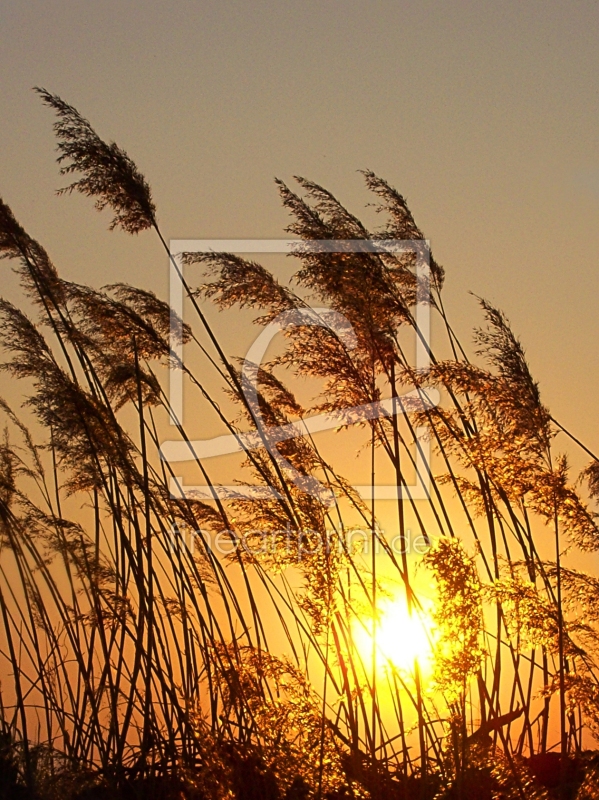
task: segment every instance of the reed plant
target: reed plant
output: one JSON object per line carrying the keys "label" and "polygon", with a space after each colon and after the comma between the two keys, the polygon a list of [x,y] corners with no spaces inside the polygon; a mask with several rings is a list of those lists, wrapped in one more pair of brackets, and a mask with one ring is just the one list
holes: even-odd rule
{"label": "reed plant", "polygon": [[[0,250],[19,277],[24,305],[0,301],[3,370],[23,383],[27,399],[21,411],[1,401],[6,430],[0,449],[0,795],[5,797],[310,798],[589,798],[599,796],[599,764],[591,742],[599,730],[597,655],[599,577],[573,568],[571,553],[599,550],[595,500],[599,498],[599,460],[552,417],[529,370],[523,348],[502,312],[481,300],[483,321],[471,352],[458,341],[443,304],[444,274],[400,193],[370,171],[363,174],[384,224],[372,231],[323,187],[299,177],[295,189],[277,181],[300,267],[286,285],[259,263],[228,253],[189,253],[172,260],[147,180],[119,145],[105,143],[76,109],[43,89],[37,93],[54,112],[61,173],[75,179],[60,193],[80,192],[114,214],[110,226],[134,234],[152,230],[182,283],[193,321],[176,320],[167,302],[142,288],[119,284],[97,289],[63,280],[48,255],[0,201]],[[390,475],[398,491],[392,531],[382,532],[377,501],[365,502],[343,473],[348,444],[331,448],[332,457],[299,423],[315,413],[337,415],[339,429],[358,427],[371,460],[372,497],[378,474]],[[182,371],[188,392],[243,449],[244,463],[230,475],[241,491],[225,493],[167,398],[168,369]],[[209,303],[225,315],[249,308],[262,327],[286,314],[296,315],[276,358],[255,368],[258,393],[247,393],[247,377],[210,322]],[[390,586],[429,638],[430,668],[419,658],[401,667],[383,654],[379,640]],[[179,479],[159,451],[169,419],[190,451],[193,468],[212,500],[173,490]],[[416,303],[426,303],[445,339],[434,346],[423,337],[415,316]],[[354,339],[325,324],[308,324],[311,305],[343,315]],[[390,540],[406,543],[414,527],[427,547],[418,564]],[[581,450],[591,461],[576,481],[560,448]],[[323,252],[311,242],[378,242],[381,247]],[[411,355],[410,338],[427,351],[429,367],[422,370]],[[274,443],[269,431],[295,423],[295,435]],[[433,470],[423,466],[423,429],[434,452]],[[202,283],[190,285],[180,264],[200,268]],[[367,552],[351,544],[351,533],[366,530]],[[414,473],[427,490],[423,500],[408,488]],[[416,267],[424,252],[430,268],[424,286]],[[216,533],[229,541],[226,557],[212,547]],[[291,388],[296,385],[315,389],[301,404]],[[383,247],[398,240],[413,243],[402,253]],[[386,410],[369,417],[351,411],[372,406]],[[173,345],[184,345],[192,356],[183,363]],[[435,588],[432,599],[422,590],[423,580]],[[409,635],[398,623],[397,640]]]}

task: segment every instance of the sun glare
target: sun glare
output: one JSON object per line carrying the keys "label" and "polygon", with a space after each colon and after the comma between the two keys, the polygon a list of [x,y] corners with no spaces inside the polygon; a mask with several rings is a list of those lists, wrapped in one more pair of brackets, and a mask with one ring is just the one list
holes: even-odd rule
{"label": "sun glare", "polygon": [[[413,673],[416,661],[422,673],[429,671],[431,659],[431,639],[432,621],[426,612],[414,610],[410,613],[405,598],[400,596],[393,599],[385,599],[380,602],[377,622],[374,631],[376,650],[377,668],[386,670],[393,669]],[[365,665],[371,663],[373,643],[373,626],[371,618],[357,623],[354,627],[354,641]]]}

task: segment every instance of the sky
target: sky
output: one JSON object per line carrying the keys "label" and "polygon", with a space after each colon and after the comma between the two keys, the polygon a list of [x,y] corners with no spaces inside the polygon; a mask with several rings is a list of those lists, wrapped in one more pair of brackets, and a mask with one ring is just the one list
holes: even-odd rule
{"label": "sky", "polygon": [[[41,85],[76,106],[103,138],[116,140],[133,158],[151,183],[165,238],[278,238],[287,222],[272,179],[302,175],[326,186],[357,215],[369,200],[358,169],[372,169],[401,191],[447,272],[445,302],[457,330],[466,342],[481,316],[470,291],[503,308],[524,343],[545,402],[559,420],[598,451],[599,231],[599,4],[595,2],[406,2],[402,0],[269,2],[119,0],[91,2],[0,1],[0,194],[28,231],[46,246],[65,278],[98,286],[123,279],[167,295],[168,264],[149,232],[136,239],[108,231],[109,216],[95,214],[88,198],[53,196],[61,181],[54,159],[53,117],[30,89]],[[3,266],[2,294],[14,295],[14,283]]]}

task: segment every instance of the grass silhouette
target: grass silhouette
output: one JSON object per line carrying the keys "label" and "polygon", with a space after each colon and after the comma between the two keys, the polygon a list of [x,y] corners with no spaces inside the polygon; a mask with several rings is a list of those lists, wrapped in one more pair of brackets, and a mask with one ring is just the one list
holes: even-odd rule
{"label": "grass silhouette", "polygon": [[[450,326],[442,301],[444,271],[430,254],[430,281],[423,291],[415,272],[417,252],[315,252],[313,240],[408,240],[429,249],[402,196],[378,176],[365,171],[366,188],[375,195],[384,224],[372,232],[322,187],[300,177],[296,191],[277,181],[298,245],[299,271],[283,286],[265,267],[234,254],[184,254],[183,263],[200,265],[204,283],[192,288],[174,259],[194,320],[175,324],[168,304],[148,291],[121,284],[98,290],[63,280],[44,249],[21,227],[7,205],[0,202],[0,249],[20,278],[24,308],[0,300],[4,369],[27,388],[26,408],[18,414],[2,400],[6,432],[0,451],[0,615],[1,619],[0,796],[15,798],[349,798],[591,798],[599,795],[599,761],[588,743],[599,731],[597,640],[599,579],[564,562],[566,551],[599,549],[594,501],[599,497],[599,461],[572,436],[568,443],[590,454],[584,498],[554,440],[566,432],[543,404],[520,343],[502,312],[481,301],[486,326],[475,333],[475,351],[469,357]],[[343,475],[345,454],[326,460],[310,433],[271,444],[267,429],[296,422],[315,412],[340,414],[411,390],[421,402],[359,422],[372,458],[372,485],[382,461],[398,487],[419,469],[420,429],[426,428],[438,467],[424,501],[406,489],[396,503],[396,535],[404,545],[414,524],[427,547],[421,565],[436,594],[428,611],[413,562],[379,528],[375,503],[366,504]],[[59,118],[55,126],[62,172],[77,179],[62,192],[80,191],[114,214],[111,226],[133,234],[152,229],[166,252],[148,182],[117,144],[105,144],[78,111],[53,94],[37,90]],[[174,414],[164,388],[168,366],[182,370],[188,387],[228,434],[258,428],[258,447],[245,447],[244,464],[228,482],[275,490],[252,498],[224,496],[201,457],[192,465],[214,499],[173,496],[174,468],[159,456],[163,427]],[[328,326],[299,324],[287,329],[280,354],[255,372],[259,393],[247,394],[247,377],[223,346],[204,311],[207,301],[222,311],[250,308],[261,325],[308,308],[307,294],[313,303],[342,314],[355,332],[354,346]],[[389,598],[389,572],[410,615],[430,617],[432,675],[426,678],[417,659],[411,669],[380,665],[376,639],[380,609]],[[446,335],[439,357],[425,340],[431,368],[420,370],[408,354],[405,332],[421,337],[413,307],[424,296]],[[197,370],[180,361],[172,348],[171,330],[195,353]],[[297,378],[316,388],[309,407],[303,407],[288,386]],[[369,620],[372,649],[357,646],[354,631]],[[347,536],[366,531],[368,558]],[[216,553],[211,535],[228,541],[228,555]],[[192,438],[178,419],[177,432],[193,453]],[[326,489],[331,503],[306,488]],[[426,401],[438,388],[441,405]],[[376,547],[387,570],[379,573]],[[193,547],[180,533],[193,531]]]}

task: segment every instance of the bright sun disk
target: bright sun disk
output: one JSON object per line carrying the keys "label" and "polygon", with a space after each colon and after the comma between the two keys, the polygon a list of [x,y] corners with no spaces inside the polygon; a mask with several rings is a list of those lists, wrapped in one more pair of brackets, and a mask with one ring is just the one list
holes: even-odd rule
{"label": "bright sun disk", "polygon": [[[414,610],[409,612],[405,598],[398,597],[394,599],[383,599],[379,604],[378,620],[375,629],[377,660],[377,666],[386,669],[392,668],[413,673],[416,660],[421,672],[429,671],[431,657],[431,637],[432,621],[426,612]],[[372,658],[373,636],[372,618],[354,625],[354,641],[361,655],[364,665],[369,664]]]}

